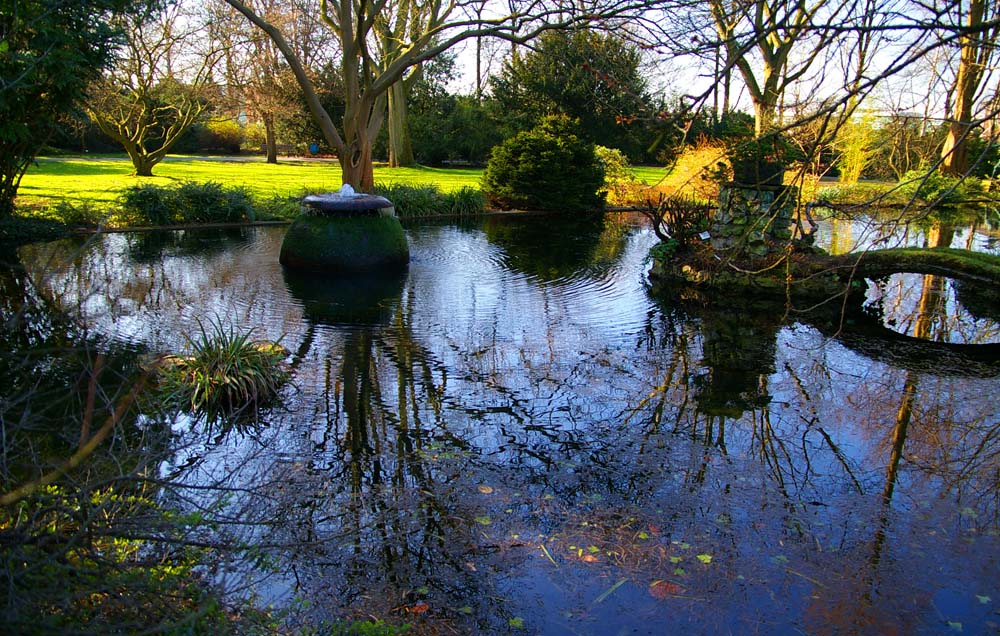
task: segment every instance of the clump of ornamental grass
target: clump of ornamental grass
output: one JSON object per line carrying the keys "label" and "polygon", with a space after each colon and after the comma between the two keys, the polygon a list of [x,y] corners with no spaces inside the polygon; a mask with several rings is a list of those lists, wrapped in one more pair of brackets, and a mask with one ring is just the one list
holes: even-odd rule
{"label": "clump of ornamental grass", "polygon": [[384,197],[392,202],[397,216],[402,219],[437,217],[462,217],[482,214],[485,210],[485,197],[478,189],[466,186],[451,192],[445,192],[433,185],[414,185],[397,183],[381,184],[375,185],[372,193]]}
{"label": "clump of ornamental grass", "polygon": [[214,321],[208,330],[199,321],[199,333],[193,338],[187,338],[190,354],[181,356],[171,355],[160,357],[158,368],[158,383],[163,401],[182,410],[206,417],[209,423],[225,420],[232,422],[241,422],[256,418],[259,408],[272,403],[289,376],[284,362],[287,352],[279,343],[253,340],[253,329],[244,331],[225,327],[218,321]]}

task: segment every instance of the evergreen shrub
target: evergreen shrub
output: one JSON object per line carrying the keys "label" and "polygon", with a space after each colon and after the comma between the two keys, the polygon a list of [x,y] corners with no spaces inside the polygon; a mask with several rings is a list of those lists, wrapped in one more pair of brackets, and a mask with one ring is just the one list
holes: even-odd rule
{"label": "evergreen shrub", "polygon": [[596,154],[594,144],[583,141],[577,136],[574,125],[567,117],[548,117],[532,130],[519,133],[493,149],[483,176],[483,191],[489,204],[502,209],[515,208],[560,211],[594,210],[603,207],[604,199],[599,192],[604,184],[604,167]]}

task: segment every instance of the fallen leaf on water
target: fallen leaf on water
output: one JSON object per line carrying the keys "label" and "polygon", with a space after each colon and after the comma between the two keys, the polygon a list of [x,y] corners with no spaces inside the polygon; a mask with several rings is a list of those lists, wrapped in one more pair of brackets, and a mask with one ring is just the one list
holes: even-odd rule
{"label": "fallen leaf on water", "polygon": [[977,600],[981,604],[986,604],[990,603],[991,599],[989,596],[983,595],[976,595]]}
{"label": "fallen leaf on water", "polygon": [[581,557],[581,560],[585,562],[591,563],[596,562],[599,560],[596,556],[590,554],[586,554]]}
{"label": "fallen leaf on water", "polygon": [[673,574],[676,576],[684,576],[686,573],[684,569],[679,567],[673,570]]}
{"label": "fallen leaf on water", "polygon": [[664,600],[672,596],[680,593],[683,589],[678,585],[669,581],[659,580],[655,580],[649,586],[649,594],[653,597],[659,600]]}
{"label": "fallen leaf on water", "polygon": [[491,519],[487,516],[478,516],[474,518],[475,522],[482,525],[489,525],[492,523]]}
{"label": "fallen leaf on water", "polygon": [[649,539],[650,535],[646,532],[645,531],[641,531],[637,534],[638,538],[644,540]]}
{"label": "fallen leaf on water", "polygon": [[712,556],[708,554],[700,554],[696,557],[701,563],[706,564],[710,564],[712,560]]}
{"label": "fallen leaf on water", "polygon": [[676,564],[681,562],[683,559],[683,557],[677,556],[671,556],[669,560],[672,564]]}
{"label": "fallen leaf on water", "polygon": [[483,494],[492,494],[494,490],[493,488],[487,485],[479,485],[477,488],[478,491]]}
{"label": "fallen leaf on water", "polygon": [[600,549],[597,547],[592,545],[587,548],[587,550],[592,554],[600,552]]}
{"label": "fallen leaf on water", "polygon": [[458,612],[466,615],[470,615],[473,613],[473,609],[471,606],[467,605],[457,609]]}
{"label": "fallen leaf on water", "polygon": [[524,629],[524,620],[520,617],[515,617],[510,619],[509,619],[508,623],[510,627],[517,629]]}
{"label": "fallen leaf on water", "polygon": [[414,614],[419,614],[426,613],[429,609],[429,604],[421,602],[414,605],[408,608],[407,607],[407,611]]}

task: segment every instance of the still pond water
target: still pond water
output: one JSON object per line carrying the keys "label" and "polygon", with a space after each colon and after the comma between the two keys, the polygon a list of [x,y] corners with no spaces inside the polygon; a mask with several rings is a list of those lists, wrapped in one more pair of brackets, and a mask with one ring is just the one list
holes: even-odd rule
{"label": "still pond water", "polygon": [[[996,634],[1000,628],[1000,359],[996,318],[958,310],[962,287],[935,277],[902,276],[871,289],[865,312],[805,312],[752,297],[707,304],[684,290],[651,292],[645,282],[646,253],[656,239],[638,218],[620,215],[588,222],[503,218],[408,227],[412,264],[403,276],[343,281],[292,275],[277,264],[283,228],[104,236],[90,242],[28,246],[20,258],[45,295],[78,315],[94,333],[156,351],[180,351],[200,321],[217,320],[287,346],[293,375],[280,406],[265,413],[258,429],[208,437],[183,417],[175,423],[179,448],[160,471],[185,483],[236,489],[222,512],[238,522],[222,529],[261,547],[257,570],[236,561],[217,576],[236,592],[288,610],[290,626],[374,615],[412,623],[417,633],[618,634]],[[821,244],[868,241],[859,225],[823,228]],[[993,251],[989,236],[960,228],[953,242]],[[918,245],[924,237],[916,230],[896,238]]]}

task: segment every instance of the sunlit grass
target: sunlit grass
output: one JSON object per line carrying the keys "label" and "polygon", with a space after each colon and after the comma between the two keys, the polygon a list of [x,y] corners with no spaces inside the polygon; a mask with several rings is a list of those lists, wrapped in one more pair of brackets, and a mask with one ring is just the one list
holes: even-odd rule
{"label": "sunlit grass", "polygon": [[[23,205],[52,205],[64,201],[71,203],[111,204],[127,187],[144,184],[175,185],[184,182],[215,182],[228,187],[244,187],[257,199],[280,197],[298,197],[310,192],[334,191],[341,187],[340,170],[338,163],[288,159],[269,165],[259,158],[236,161],[199,158],[171,157],[154,168],[154,177],[138,177],[131,175],[132,165],[127,159],[107,156],[93,157],[39,158],[24,176],[19,191],[18,204]],[[482,171],[477,169],[415,167],[411,168],[396,168],[376,167],[375,181],[383,184],[432,185],[447,193],[467,187],[478,188]]]}
{"label": "sunlit grass", "polygon": [[665,177],[667,173],[666,168],[658,166],[633,166],[632,169],[637,180],[651,186],[655,185]]}

